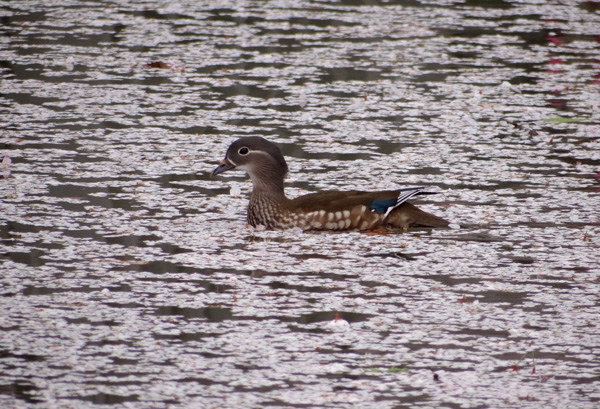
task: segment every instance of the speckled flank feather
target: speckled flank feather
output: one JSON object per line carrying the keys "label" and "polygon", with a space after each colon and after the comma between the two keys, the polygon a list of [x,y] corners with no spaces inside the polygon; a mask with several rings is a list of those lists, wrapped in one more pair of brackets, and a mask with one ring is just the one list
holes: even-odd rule
{"label": "speckled flank feather", "polygon": [[238,139],[229,148],[225,159],[213,173],[217,174],[236,168],[246,171],[252,179],[253,187],[247,213],[248,223],[253,226],[262,225],[271,229],[300,228],[304,230],[368,230],[387,225],[404,229],[415,226],[438,227],[448,227],[448,221],[420,210],[405,201],[410,197],[424,193],[420,187],[376,192],[352,191],[327,191],[309,194],[290,200],[284,195],[283,180],[287,171],[287,165],[278,147],[265,139],[256,137]]}
{"label": "speckled flank feather", "polygon": [[384,219],[384,214],[371,212],[366,205],[358,205],[338,210],[307,210],[300,208],[293,209],[294,200],[275,200],[267,194],[261,193],[251,194],[247,218],[250,225],[254,226],[263,225],[269,228],[277,228],[281,229],[298,227],[304,230],[367,230],[381,224]]}

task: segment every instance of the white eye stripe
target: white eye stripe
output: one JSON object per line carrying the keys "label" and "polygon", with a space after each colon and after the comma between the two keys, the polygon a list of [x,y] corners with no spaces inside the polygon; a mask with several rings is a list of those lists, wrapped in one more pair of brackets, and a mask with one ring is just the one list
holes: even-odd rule
{"label": "white eye stripe", "polygon": [[[268,157],[272,157],[271,155],[266,152],[258,150],[250,150],[247,155],[242,155],[240,154],[242,156],[246,156],[250,154],[257,154],[264,155]],[[227,158],[228,161],[233,165],[237,167],[240,166],[237,164],[232,160],[230,155],[228,155]],[[238,152],[239,153],[239,149]]]}
{"label": "white eye stripe", "polygon": [[249,151],[249,154],[257,154],[266,156],[270,158],[272,158],[272,155],[264,151],[257,150],[256,150]]}

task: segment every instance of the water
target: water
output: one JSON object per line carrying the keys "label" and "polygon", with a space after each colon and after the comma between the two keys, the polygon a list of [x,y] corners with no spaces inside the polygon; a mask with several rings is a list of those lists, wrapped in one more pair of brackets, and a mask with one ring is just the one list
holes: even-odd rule
{"label": "water", "polygon": [[[80,408],[103,404],[113,407],[288,407],[383,408],[449,407],[596,408],[600,399],[599,256],[600,89],[599,8],[592,2],[524,1],[364,2],[194,2],[126,1],[10,2],[2,5],[0,128],[1,181],[0,406]],[[291,168],[286,191],[292,196],[324,189],[384,189],[418,185],[441,193],[415,201],[423,209],[453,221],[460,229],[411,231],[401,234],[271,232],[249,229],[244,220],[250,183],[240,172],[212,179],[209,175],[235,137],[257,134],[280,144]],[[336,313],[350,325],[332,326]]]}

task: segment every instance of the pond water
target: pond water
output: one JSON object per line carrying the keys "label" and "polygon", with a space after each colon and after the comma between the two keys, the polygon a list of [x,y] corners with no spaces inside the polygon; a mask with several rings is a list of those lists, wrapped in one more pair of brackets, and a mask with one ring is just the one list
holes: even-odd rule
{"label": "pond water", "polygon": [[[86,1],[6,1],[0,8],[0,197],[0,406],[8,408],[161,407],[259,408],[597,408],[600,403],[600,7],[598,2],[524,0],[408,1]],[[289,197],[324,189],[390,189],[420,185],[440,193],[413,201],[421,208],[452,221],[453,229],[420,229],[388,234],[269,231],[249,228],[244,220],[250,181],[241,171],[211,179],[210,174],[234,139],[256,134],[280,144],[291,168],[286,189]]]}

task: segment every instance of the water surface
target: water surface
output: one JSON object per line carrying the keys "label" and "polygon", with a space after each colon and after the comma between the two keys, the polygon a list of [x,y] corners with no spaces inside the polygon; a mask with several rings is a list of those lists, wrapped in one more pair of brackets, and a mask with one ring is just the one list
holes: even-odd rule
{"label": "water surface", "polygon": [[[523,1],[283,1],[264,2],[128,1],[9,2],[0,8],[0,130],[1,167],[0,242],[0,407],[83,408],[101,404],[113,407],[501,408],[596,408],[600,399],[599,259],[600,129],[600,10],[594,2]],[[250,184],[242,172],[211,179],[210,173],[235,137],[257,134],[279,143],[289,161],[288,195],[293,196],[323,189],[386,189],[418,185],[441,193],[415,201],[421,208],[451,220],[457,226],[446,230],[415,230],[399,234],[269,232],[246,227],[245,210]],[[350,325],[334,325],[336,313]]]}

